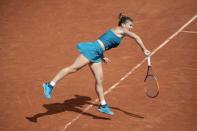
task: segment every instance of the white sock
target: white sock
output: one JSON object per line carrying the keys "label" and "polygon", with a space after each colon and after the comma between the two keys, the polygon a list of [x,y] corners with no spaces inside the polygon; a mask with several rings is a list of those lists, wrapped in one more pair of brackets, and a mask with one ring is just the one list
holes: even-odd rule
{"label": "white sock", "polygon": [[102,105],[106,105],[106,101],[105,100],[101,100],[100,104]]}
{"label": "white sock", "polygon": [[50,85],[54,87],[56,84],[53,80],[52,82],[51,80]]}

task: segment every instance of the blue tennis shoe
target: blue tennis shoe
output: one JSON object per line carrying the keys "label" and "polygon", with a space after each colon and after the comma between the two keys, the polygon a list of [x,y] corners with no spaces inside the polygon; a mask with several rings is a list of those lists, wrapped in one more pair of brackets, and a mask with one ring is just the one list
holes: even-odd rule
{"label": "blue tennis shoe", "polygon": [[48,99],[52,98],[51,97],[51,94],[53,89],[53,85],[52,87],[49,83],[44,83],[43,86],[44,96]]}
{"label": "blue tennis shoe", "polygon": [[107,104],[103,105],[100,105],[98,109],[99,112],[104,113],[110,115],[114,115],[114,114],[110,109]]}

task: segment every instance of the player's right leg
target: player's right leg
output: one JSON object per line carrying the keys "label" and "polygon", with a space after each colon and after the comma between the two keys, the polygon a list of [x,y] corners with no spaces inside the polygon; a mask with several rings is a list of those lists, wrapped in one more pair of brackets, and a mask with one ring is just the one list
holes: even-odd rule
{"label": "player's right leg", "polygon": [[60,70],[52,80],[50,83],[44,83],[43,86],[44,92],[44,96],[49,99],[51,98],[51,95],[53,88],[57,82],[69,74],[73,73],[80,69],[89,63],[91,62],[87,59],[87,58],[80,54],[74,62],[73,64]]}

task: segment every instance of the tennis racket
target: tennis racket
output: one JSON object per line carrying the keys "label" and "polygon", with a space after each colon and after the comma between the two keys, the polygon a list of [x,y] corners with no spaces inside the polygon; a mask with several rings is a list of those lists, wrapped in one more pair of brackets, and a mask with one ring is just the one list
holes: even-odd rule
{"label": "tennis racket", "polygon": [[144,80],[145,84],[145,92],[148,97],[153,98],[157,97],[159,93],[159,85],[157,77],[153,72],[151,63],[151,59],[149,55],[147,59],[148,65],[147,73]]}

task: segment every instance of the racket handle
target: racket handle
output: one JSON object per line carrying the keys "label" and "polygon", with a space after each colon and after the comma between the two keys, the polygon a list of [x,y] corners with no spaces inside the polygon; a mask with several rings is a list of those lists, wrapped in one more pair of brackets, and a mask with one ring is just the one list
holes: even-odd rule
{"label": "racket handle", "polygon": [[149,55],[147,58],[148,66],[151,66],[151,59]]}

